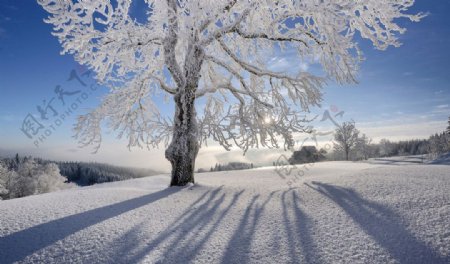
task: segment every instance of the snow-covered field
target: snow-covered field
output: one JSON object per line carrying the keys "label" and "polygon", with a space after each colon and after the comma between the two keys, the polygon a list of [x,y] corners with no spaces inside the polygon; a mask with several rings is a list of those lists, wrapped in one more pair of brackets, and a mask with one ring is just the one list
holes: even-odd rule
{"label": "snow-covered field", "polygon": [[183,188],[166,188],[170,178],[165,175],[63,191],[0,202],[0,263],[22,262],[29,263],[204,263],[450,263],[450,165],[429,165],[377,161],[368,163],[330,162],[315,164],[291,187],[271,168],[240,171],[196,174],[197,185]]}

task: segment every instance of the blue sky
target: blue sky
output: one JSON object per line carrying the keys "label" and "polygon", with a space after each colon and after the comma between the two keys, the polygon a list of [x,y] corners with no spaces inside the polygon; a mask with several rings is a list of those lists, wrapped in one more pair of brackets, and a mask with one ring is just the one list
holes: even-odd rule
{"label": "blue sky", "polygon": [[[117,163],[124,165],[147,167],[156,166],[161,169],[166,169],[169,165],[164,159],[163,150],[149,151],[145,150],[127,151],[125,141],[115,139],[114,134],[107,134],[104,146],[97,155],[91,155],[89,150],[78,148],[71,129],[76,116],[97,105],[101,96],[107,90],[102,88],[92,91],[75,80],[67,81],[72,70],[84,72],[70,55],[60,56],[60,46],[56,38],[51,35],[51,26],[43,22],[46,14],[35,1],[23,1],[1,0],[0,6],[0,149],[4,152],[19,152],[57,159],[88,160]],[[401,36],[403,46],[382,51],[375,50],[368,41],[360,40],[360,46],[367,61],[362,63],[357,85],[338,85],[330,82],[324,90],[325,95],[322,108],[313,109],[315,113],[321,113],[326,110],[337,109],[345,111],[344,120],[354,119],[362,132],[375,139],[388,138],[395,140],[411,138],[424,138],[445,128],[450,111],[450,21],[450,0],[418,0],[411,12],[430,12],[429,16],[419,23],[401,22],[408,30],[406,34]],[[66,106],[56,97],[53,102],[55,112],[64,112],[84,91],[88,96],[77,103],[77,109],[65,120],[37,147],[20,129],[25,117],[30,114],[39,119],[38,105],[57,96],[54,91],[57,84],[66,92],[81,91],[75,95],[65,95]],[[213,163],[232,159],[247,160],[257,159],[265,152],[257,151],[251,152],[244,158],[236,155],[239,151],[226,152],[215,146],[202,150],[199,157],[201,167]],[[273,61],[273,68],[309,67],[292,61],[288,54],[279,54]],[[82,77],[88,87],[93,81],[87,77]],[[326,127],[324,123],[316,122],[316,125]]]}

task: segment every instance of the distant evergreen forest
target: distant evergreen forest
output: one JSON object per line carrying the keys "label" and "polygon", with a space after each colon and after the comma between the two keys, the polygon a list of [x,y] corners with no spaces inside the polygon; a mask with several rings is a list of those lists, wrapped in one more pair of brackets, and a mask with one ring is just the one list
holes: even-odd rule
{"label": "distant evergreen forest", "polygon": [[100,183],[118,181],[149,176],[159,174],[159,172],[149,169],[139,168],[123,167],[106,164],[98,163],[74,162],[56,162],[60,170],[61,175],[67,177],[68,181],[76,183],[77,185],[84,186]]}
{"label": "distant evergreen forest", "polygon": [[23,163],[29,160],[34,160],[37,164],[46,165],[51,163],[56,164],[60,171],[60,174],[66,178],[68,183],[74,183],[80,186],[86,186],[98,183],[118,181],[160,174],[156,171],[151,169],[124,167],[116,166],[108,164],[89,162],[63,162],[46,160],[29,156],[20,156],[17,154],[12,158],[0,158],[0,162],[10,171],[17,171]]}
{"label": "distant evergreen forest", "polygon": [[205,169],[202,168],[198,169],[198,173],[220,171],[242,170],[253,169],[254,167],[253,163],[235,162],[230,162],[226,164],[222,164],[216,163],[215,166],[210,168],[209,170]]}

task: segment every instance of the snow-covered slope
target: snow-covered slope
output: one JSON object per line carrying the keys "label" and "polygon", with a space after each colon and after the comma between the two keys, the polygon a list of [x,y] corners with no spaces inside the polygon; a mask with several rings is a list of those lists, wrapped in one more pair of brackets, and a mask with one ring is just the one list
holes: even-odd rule
{"label": "snow-covered slope", "polygon": [[99,185],[0,202],[0,262],[51,263],[224,263],[450,263],[450,166],[438,165],[390,165],[343,162],[323,162],[307,168],[297,167],[290,176],[303,169],[304,175],[291,187],[272,168],[200,174],[196,176],[198,185],[181,188],[166,188],[170,178],[165,175]]}
{"label": "snow-covered slope", "polygon": [[439,157],[431,162],[429,163],[434,164],[438,164],[445,165],[443,164],[450,165],[450,152],[447,153]]}
{"label": "snow-covered slope", "polygon": [[377,164],[402,165],[425,164],[446,165],[450,165],[450,153],[447,153],[431,161],[429,155],[417,155],[401,156],[397,156],[382,158],[371,158],[368,162],[373,164]]}

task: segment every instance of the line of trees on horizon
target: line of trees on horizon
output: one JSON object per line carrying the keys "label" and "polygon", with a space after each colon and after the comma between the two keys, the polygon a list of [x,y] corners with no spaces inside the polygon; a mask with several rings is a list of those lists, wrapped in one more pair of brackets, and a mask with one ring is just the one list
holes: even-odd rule
{"label": "line of trees on horizon", "polygon": [[92,162],[57,162],[62,174],[67,178],[69,182],[73,182],[80,186],[87,186],[100,183],[119,181],[150,176],[158,174],[158,172],[151,169],[139,168],[123,167],[100,163]]}
{"label": "line of trees on horizon", "polygon": [[[224,164],[216,163],[215,166],[210,168],[209,170],[209,172],[222,171],[241,170],[253,169],[254,167],[253,163],[237,162],[231,162]],[[208,172],[208,171],[207,169],[199,168],[197,172],[199,173]]]}
{"label": "line of trees on horizon", "polygon": [[432,135],[427,139],[421,139],[405,140],[394,142],[387,139],[383,139],[378,143],[373,143],[371,138],[366,135],[361,133],[356,127],[355,122],[344,122],[340,127],[335,130],[334,137],[334,146],[333,150],[330,154],[324,149],[318,149],[314,146],[303,146],[298,151],[294,151],[289,160],[290,164],[299,164],[323,161],[324,160],[365,160],[372,158],[413,155],[428,155],[428,159],[435,159],[444,154],[450,152],[450,118],[449,116],[448,125],[446,131]]}
{"label": "line of trees on horizon", "polygon": [[336,129],[334,137],[334,152],[333,154],[335,159],[356,160],[365,160],[369,158],[411,155],[419,155],[428,154],[430,159],[434,159],[450,151],[450,116],[449,119],[449,126],[446,131],[432,135],[427,139],[406,140],[397,142],[392,142],[387,139],[382,139],[378,144],[374,144],[370,138],[360,132],[356,127],[354,122],[344,122],[340,127]]}

